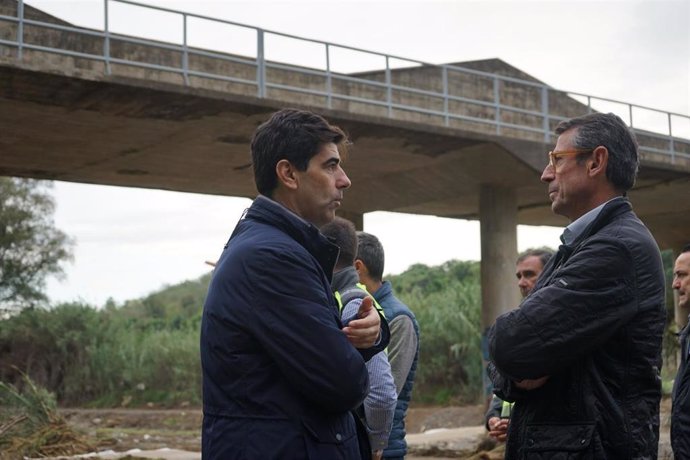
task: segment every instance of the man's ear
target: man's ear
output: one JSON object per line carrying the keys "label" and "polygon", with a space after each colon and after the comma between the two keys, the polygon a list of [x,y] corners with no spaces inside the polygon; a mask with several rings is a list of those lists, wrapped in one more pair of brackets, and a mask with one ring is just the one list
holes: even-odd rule
{"label": "man's ear", "polygon": [[363,262],[359,259],[355,259],[354,264],[354,266],[357,272],[360,277],[364,274],[366,274],[366,267]]}
{"label": "man's ear", "polygon": [[594,149],[592,155],[590,159],[587,163],[588,169],[588,174],[593,177],[599,175],[603,175],[603,177],[606,177],[606,172],[608,161],[608,157],[609,153],[607,148],[603,146],[599,146]]}
{"label": "man's ear", "polygon": [[293,190],[297,189],[298,183],[298,179],[296,173],[296,169],[292,163],[286,159],[281,159],[276,165],[276,169],[275,169],[278,182],[283,185],[287,188]]}

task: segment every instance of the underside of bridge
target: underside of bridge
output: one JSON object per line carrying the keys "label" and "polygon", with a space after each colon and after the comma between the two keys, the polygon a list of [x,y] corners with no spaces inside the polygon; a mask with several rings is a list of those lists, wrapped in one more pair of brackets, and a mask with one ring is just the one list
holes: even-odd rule
{"label": "underside of bridge", "polygon": [[[285,103],[162,84],[144,84],[116,77],[103,81],[82,79],[2,65],[0,69],[0,150],[0,174],[14,176],[247,197],[255,197],[248,146],[254,128]],[[528,141],[327,110],[318,111],[346,130],[353,142],[344,165],[354,185],[347,193],[343,210],[351,216],[381,210],[470,219],[479,219],[479,190],[484,185],[513,190],[518,208],[517,223],[531,225],[567,225],[566,220],[552,214],[544,185],[538,180],[550,145]],[[680,199],[690,191],[690,174],[680,168],[643,162],[635,189],[629,194],[636,210],[663,247],[678,247],[688,238],[686,229],[690,228],[690,202]]]}

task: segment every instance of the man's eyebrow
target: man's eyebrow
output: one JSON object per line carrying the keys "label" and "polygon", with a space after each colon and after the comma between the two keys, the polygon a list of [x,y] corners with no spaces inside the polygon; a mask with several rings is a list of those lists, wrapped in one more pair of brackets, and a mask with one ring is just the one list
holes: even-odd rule
{"label": "man's eyebrow", "polygon": [[341,161],[342,160],[338,157],[331,157],[329,158],[323,162],[324,165],[333,164],[339,164]]}

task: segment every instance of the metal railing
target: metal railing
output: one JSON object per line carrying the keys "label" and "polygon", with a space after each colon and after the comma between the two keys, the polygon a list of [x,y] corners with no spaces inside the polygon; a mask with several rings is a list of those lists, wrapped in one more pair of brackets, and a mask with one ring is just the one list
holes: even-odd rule
{"label": "metal railing", "polygon": [[[193,78],[214,80],[249,88],[257,98],[280,98],[290,94],[330,109],[341,109],[466,129],[470,126],[495,134],[521,137],[530,136],[547,143],[553,140],[553,127],[560,121],[608,105],[636,131],[643,151],[668,156],[673,164],[677,157],[690,158],[690,116],[575,92],[558,90],[541,83],[454,65],[436,65],[412,59],[267,30],[231,21],[124,0],[103,0],[103,31],[26,18],[24,0],[18,0],[16,16],[0,15],[0,25],[3,21],[17,25],[15,40],[0,38],[0,44],[16,48],[16,60],[23,60],[26,49],[103,62],[105,75],[113,74],[113,65],[119,65],[177,74],[184,86],[194,86]],[[171,14],[182,19],[181,43],[136,37],[113,31],[111,3]],[[250,31],[255,35],[255,56],[211,49],[213,45],[191,46],[189,38],[190,19]],[[296,63],[290,56],[269,59],[266,41],[270,37],[323,47],[323,65]],[[66,45],[51,46],[28,40],[27,28],[53,30],[91,38],[103,43],[75,50]],[[357,60],[344,60],[354,71],[336,71],[333,63],[335,51],[355,53],[367,59],[376,58],[385,64],[379,68],[357,69]],[[117,47],[136,46],[157,50],[175,62],[149,62],[133,59],[113,49]],[[279,77],[286,72],[301,78],[303,84],[296,84],[293,78]],[[194,62],[211,59],[220,64],[201,66]],[[665,121],[648,121],[655,116]],[[396,61],[405,65],[392,65]]]}

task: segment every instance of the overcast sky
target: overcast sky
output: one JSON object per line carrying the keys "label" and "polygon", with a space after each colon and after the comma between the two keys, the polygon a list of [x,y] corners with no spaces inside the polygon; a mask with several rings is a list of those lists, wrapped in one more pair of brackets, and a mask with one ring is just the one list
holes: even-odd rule
{"label": "overcast sky", "polygon": [[[234,21],[267,29],[390,54],[431,63],[444,63],[493,58],[501,59],[555,88],[624,101],[686,115],[690,114],[690,1],[448,1],[444,2],[358,1],[197,1],[169,0],[142,2]],[[50,281],[48,293],[53,301],[81,299],[100,306],[109,296],[119,302],[149,293],[166,285],[199,276],[209,270],[203,261],[216,259],[243,209],[249,205],[249,200],[149,190],[57,183],[52,191],[57,200],[56,225],[76,239],[75,262],[67,267],[67,281]],[[387,255],[386,273],[399,273],[414,263],[438,264],[451,258],[479,260],[479,224],[473,222],[376,212],[365,216],[364,227],[382,239]],[[157,38],[179,39],[179,20],[168,17],[153,17],[121,5],[111,4],[112,29]],[[101,27],[103,22],[102,1],[24,0],[31,5],[79,25]],[[518,249],[539,245],[556,246],[560,229],[519,227]],[[215,33],[212,29],[190,27],[190,42],[203,43],[202,32]],[[690,133],[690,126],[679,126],[679,133]],[[409,236],[415,234],[415,243],[410,245]]]}

